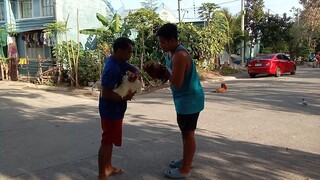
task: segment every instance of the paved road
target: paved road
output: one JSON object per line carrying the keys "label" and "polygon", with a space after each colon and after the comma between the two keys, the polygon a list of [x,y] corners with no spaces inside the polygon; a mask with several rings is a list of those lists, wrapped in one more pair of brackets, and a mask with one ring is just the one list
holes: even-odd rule
{"label": "paved road", "polygon": [[[296,76],[284,75],[279,78],[266,76],[250,79],[245,75],[241,75],[233,80],[225,81],[231,90],[225,94],[215,94],[209,92],[221,83],[215,81],[203,83],[206,95],[206,108],[200,116],[199,125],[197,132],[197,149],[191,179],[303,179],[320,179],[320,69],[298,69]],[[86,180],[97,179],[97,153],[100,137],[100,125],[97,107],[97,98],[75,94],[65,91],[46,91],[27,88],[20,84],[0,81],[0,179],[35,180],[41,179],[48,180]],[[180,135],[175,120],[175,114],[169,89],[163,89],[152,93],[137,96],[135,101],[130,102],[125,120],[122,147],[114,149],[114,165],[124,169],[125,173],[120,176],[114,176],[109,179],[156,179],[163,179],[163,173],[168,167],[168,162],[173,159],[181,157],[181,144]],[[309,107],[303,107],[301,103],[303,97],[308,101]]]}

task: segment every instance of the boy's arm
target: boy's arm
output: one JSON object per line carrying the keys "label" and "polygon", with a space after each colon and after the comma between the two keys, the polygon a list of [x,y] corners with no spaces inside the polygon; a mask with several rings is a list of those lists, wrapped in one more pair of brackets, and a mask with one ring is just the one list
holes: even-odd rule
{"label": "boy's arm", "polygon": [[178,51],[174,56],[172,60],[172,75],[169,80],[172,85],[177,89],[181,87],[183,83],[183,80],[185,72],[190,60],[188,59],[190,58],[188,54],[186,52],[182,51]]}
{"label": "boy's arm", "polygon": [[111,89],[107,88],[102,86],[102,88],[101,95],[103,99],[108,100],[120,101],[123,100],[121,96],[120,96]]}
{"label": "boy's arm", "polygon": [[107,100],[120,101],[124,101],[131,100],[133,98],[134,94],[135,93],[130,92],[123,98],[116,93],[111,89],[104,87],[102,87],[102,93],[101,91],[102,97],[103,99]]}
{"label": "boy's arm", "polygon": [[133,65],[128,63],[128,70],[135,74],[134,78],[131,78],[129,81],[133,82],[134,81],[137,79],[140,79],[141,75],[141,72],[139,68]]}

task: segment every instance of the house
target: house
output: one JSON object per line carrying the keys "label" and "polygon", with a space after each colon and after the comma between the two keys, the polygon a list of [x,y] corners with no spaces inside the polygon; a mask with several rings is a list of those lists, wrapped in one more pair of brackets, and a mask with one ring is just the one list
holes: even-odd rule
{"label": "house", "polygon": [[155,10],[156,13],[159,14],[160,19],[161,19],[166,22],[177,23],[178,21],[178,19],[173,11],[167,6],[163,3],[161,3]]}
{"label": "house", "polygon": [[[12,37],[8,36],[7,41],[10,46],[3,47],[8,49],[8,52],[16,53],[16,61],[12,62],[26,62],[25,57],[30,61],[38,61],[39,56],[44,59],[48,59],[52,58],[52,45],[59,42],[66,40],[66,38],[62,37],[57,40],[58,42],[54,42],[54,40],[49,38],[44,32],[46,22],[47,23],[51,23],[57,21],[61,21],[66,22],[68,18],[67,26],[68,30],[67,35],[69,40],[77,41],[78,32],[77,29],[77,11],[78,13],[79,29],[97,28],[102,26],[100,22],[96,19],[96,14],[99,13],[107,17],[112,16],[114,12],[114,10],[111,5],[107,0],[79,0],[75,1],[69,0],[2,0],[0,3],[0,26],[5,25],[7,31],[8,31],[15,35]],[[87,35],[80,34],[80,42],[84,45],[92,44],[95,38]]]}
{"label": "house", "polygon": [[[160,5],[155,8],[154,7],[154,12],[158,14],[159,14],[160,19],[161,19],[166,22],[177,23],[178,21],[178,20],[174,12],[167,6],[163,3],[160,4]],[[122,6],[121,8],[117,10],[117,12],[121,17],[123,19],[129,15],[129,13],[133,13],[139,10],[141,8],[135,9],[126,9],[125,6]]]}

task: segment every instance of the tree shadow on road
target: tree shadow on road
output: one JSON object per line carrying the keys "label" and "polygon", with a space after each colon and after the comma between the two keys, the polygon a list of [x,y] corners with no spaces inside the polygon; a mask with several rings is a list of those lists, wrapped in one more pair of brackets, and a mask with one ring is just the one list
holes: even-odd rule
{"label": "tree shadow on road", "polygon": [[[32,99],[37,98],[42,99],[35,93],[23,94],[22,89],[14,92],[0,92],[0,113],[1,117],[0,128],[0,177],[18,179],[44,179],[48,180],[67,179],[84,180],[97,178],[97,153],[100,142],[100,123],[97,108],[93,103],[88,104],[38,109],[27,102],[16,101],[8,97],[18,95]],[[263,144],[246,142],[228,138],[220,133],[199,129],[197,133],[197,142],[198,146],[194,162],[191,179],[303,179],[319,179],[320,155],[308,152]],[[120,176],[116,176],[109,179],[163,179],[163,171],[168,169],[168,162],[181,156],[181,136],[175,122],[169,121],[163,113],[175,113],[173,112],[162,112],[162,114],[153,114],[157,112],[146,112],[146,114],[135,113],[131,111],[126,116],[124,124],[123,141],[123,147],[114,149],[114,164],[125,169],[125,173]],[[240,98],[235,94],[224,95],[233,98]],[[45,101],[41,103],[45,105]]]}
{"label": "tree shadow on road", "polygon": [[[214,176],[218,179],[288,179],[292,178],[297,179],[305,178],[318,179],[320,176],[316,169],[320,164],[320,155],[286,148],[247,142],[235,140],[215,135],[210,132],[205,131],[206,134],[213,134],[210,138],[206,136],[200,136],[199,139],[199,157],[198,157],[200,165],[199,175],[203,179],[211,179],[202,177],[201,175],[204,169],[214,172]],[[293,175],[291,177],[287,175]]]}
{"label": "tree shadow on road", "polygon": [[[7,178],[24,179],[46,179],[50,180],[63,179],[97,179],[97,150],[99,145],[100,135],[99,119],[93,106],[70,106],[58,108],[40,110],[39,114],[30,116],[28,112],[34,111],[34,107],[7,99],[5,104],[11,107],[18,118],[29,123],[27,130],[16,129],[12,126],[12,131],[1,131],[1,156],[0,175]],[[205,130],[199,129],[197,135],[198,147],[194,162],[193,173],[191,179],[278,179],[291,177],[319,179],[320,155],[292,149],[229,139],[222,134]],[[112,179],[163,179],[163,171],[168,169],[168,161],[181,156],[181,137],[176,125],[170,124],[167,119],[159,118],[151,118],[143,114],[128,114],[126,118],[129,121],[124,123],[124,138],[123,147],[114,149],[114,165],[125,168],[125,173]],[[58,116],[69,116],[66,120]],[[22,105],[25,111],[18,111]],[[0,112],[6,111],[2,106]]]}
{"label": "tree shadow on road", "polygon": [[[267,79],[264,81],[260,81],[249,79],[242,79],[234,81],[227,81],[228,89],[228,93],[222,94],[210,93],[214,88],[211,87],[205,84],[204,89],[206,93],[206,100],[209,102],[218,102],[222,104],[228,104],[237,102],[237,105],[247,108],[256,106],[273,110],[279,111],[290,112],[303,113],[313,115],[320,115],[320,99],[319,86],[320,80],[318,79],[314,82],[307,81],[303,78],[299,79],[285,81],[282,79],[273,78],[275,79]],[[306,108],[302,104],[302,99],[305,99],[309,104]]]}

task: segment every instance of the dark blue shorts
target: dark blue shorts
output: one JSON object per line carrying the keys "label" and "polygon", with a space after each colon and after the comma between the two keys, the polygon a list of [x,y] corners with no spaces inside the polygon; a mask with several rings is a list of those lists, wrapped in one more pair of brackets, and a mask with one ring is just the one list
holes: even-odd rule
{"label": "dark blue shorts", "polygon": [[181,132],[190,131],[194,131],[196,129],[197,125],[197,123],[200,112],[192,114],[178,114],[177,112],[177,122],[181,131]]}

